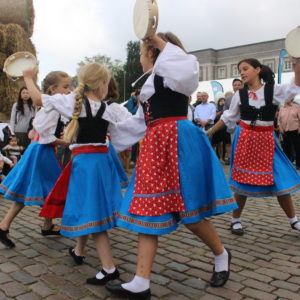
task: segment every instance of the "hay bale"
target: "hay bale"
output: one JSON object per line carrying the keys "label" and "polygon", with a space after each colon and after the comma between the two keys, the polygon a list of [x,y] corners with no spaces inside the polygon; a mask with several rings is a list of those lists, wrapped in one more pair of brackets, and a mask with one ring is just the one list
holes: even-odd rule
{"label": "hay bale", "polygon": [[3,73],[3,68],[5,60],[6,60],[7,56],[5,53],[0,52],[0,75],[2,71]]}
{"label": "hay bale", "polygon": [[0,52],[4,52],[4,50],[6,47],[6,36],[4,31],[5,29],[5,25],[1,24],[0,25]]}
{"label": "hay bale", "polygon": [[17,81],[13,81],[8,78],[7,77],[5,73],[1,73],[0,76],[0,100],[1,98],[0,105],[0,111],[5,114],[9,119],[11,111],[11,110],[13,103],[17,100],[19,91],[21,87],[25,85],[24,81],[21,79]]}
{"label": "hay bale", "polygon": [[1,6],[0,15],[0,23],[7,24],[11,23],[20,25],[25,31],[27,37],[31,37],[33,33],[34,19],[34,13],[33,0],[0,0],[0,8]]}

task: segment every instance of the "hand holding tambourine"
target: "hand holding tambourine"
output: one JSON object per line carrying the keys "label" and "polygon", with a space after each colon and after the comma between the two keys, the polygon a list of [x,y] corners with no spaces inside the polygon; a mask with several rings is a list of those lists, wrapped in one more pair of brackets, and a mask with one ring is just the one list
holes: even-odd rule
{"label": "hand holding tambourine", "polygon": [[38,63],[36,57],[32,54],[29,52],[16,52],[10,56],[5,60],[4,65],[3,71],[6,73],[9,78],[15,81],[23,77],[23,71],[31,69],[34,74],[35,75],[36,75],[38,67]]}
{"label": "hand holding tambourine", "polygon": [[134,15],[133,19],[134,23],[134,30],[136,35],[138,39],[143,40],[144,40],[155,34],[158,24],[158,8],[156,0],[136,0],[135,6],[134,9]]}

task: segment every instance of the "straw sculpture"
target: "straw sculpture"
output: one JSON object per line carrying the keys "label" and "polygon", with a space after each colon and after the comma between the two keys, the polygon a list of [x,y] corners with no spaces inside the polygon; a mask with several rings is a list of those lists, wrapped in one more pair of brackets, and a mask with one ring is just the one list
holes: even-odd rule
{"label": "straw sculpture", "polygon": [[[0,0],[0,79],[0,109],[1,117],[0,121],[6,121],[9,119],[12,105],[17,99],[19,90],[24,84],[22,79],[15,81],[10,80],[3,71],[3,67],[5,59],[15,52],[24,51],[30,52],[34,55],[36,55],[35,47],[29,37],[31,36],[33,31],[34,15],[32,0]],[[6,120],[3,119],[3,114],[6,114]]]}
{"label": "straw sculpture", "polygon": [[31,37],[33,33],[34,19],[34,15],[33,0],[0,0],[0,8],[1,6],[0,15],[0,24],[9,24],[11,23],[20,25],[26,33],[27,37]]}

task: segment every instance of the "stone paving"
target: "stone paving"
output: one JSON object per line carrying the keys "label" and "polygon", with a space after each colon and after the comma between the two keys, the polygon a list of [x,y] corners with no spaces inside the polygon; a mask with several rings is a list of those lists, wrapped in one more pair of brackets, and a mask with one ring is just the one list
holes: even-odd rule
{"label": "stone paving", "polygon": [[[182,226],[174,233],[159,238],[159,248],[154,265],[151,288],[153,296],[151,300],[182,300],[191,299],[214,300],[228,299],[233,300],[248,300],[252,299],[269,300],[300,299],[300,234],[290,228],[288,221],[277,203],[276,198],[254,199],[249,198],[243,217],[243,222],[246,233],[243,237],[233,236],[229,230],[229,223],[230,213],[214,217],[212,221],[216,226],[224,244],[232,251],[231,278],[224,288],[213,288],[209,286],[208,281],[211,276],[213,259],[210,251],[186,229]],[[97,287],[85,284],[86,277],[94,276],[100,267],[92,239],[89,240],[86,250],[86,264],[76,267],[67,252],[69,247],[75,245],[75,240],[62,237],[43,237],[40,233],[41,219],[37,217],[39,210],[38,206],[25,208],[14,221],[10,231],[12,237],[16,244],[16,249],[7,249],[0,245],[0,299],[35,300],[39,299],[58,300],[80,299],[84,300],[103,299],[119,299],[111,296],[104,287]],[[114,229],[109,232],[111,239],[114,257],[121,273],[121,279],[126,281],[130,279],[135,270],[137,234],[120,229]],[[1,198],[0,217],[2,218],[12,202]],[[293,195],[298,212],[300,212],[300,191]]]}

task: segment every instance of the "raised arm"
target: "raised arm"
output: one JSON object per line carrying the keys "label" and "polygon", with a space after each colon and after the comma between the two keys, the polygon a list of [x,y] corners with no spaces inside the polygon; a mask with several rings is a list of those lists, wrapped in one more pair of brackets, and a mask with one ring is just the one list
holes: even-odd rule
{"label": "raised arm", "polygon": [[32,100],[33,100],[34,104],[38,106],[42,106],[42,100],[41,93],[35,84],[33,80],[35,74],[34,70],[30,69],[29,70],[25,70],[23,73],[24,83],[25,81],[26,86]]}

